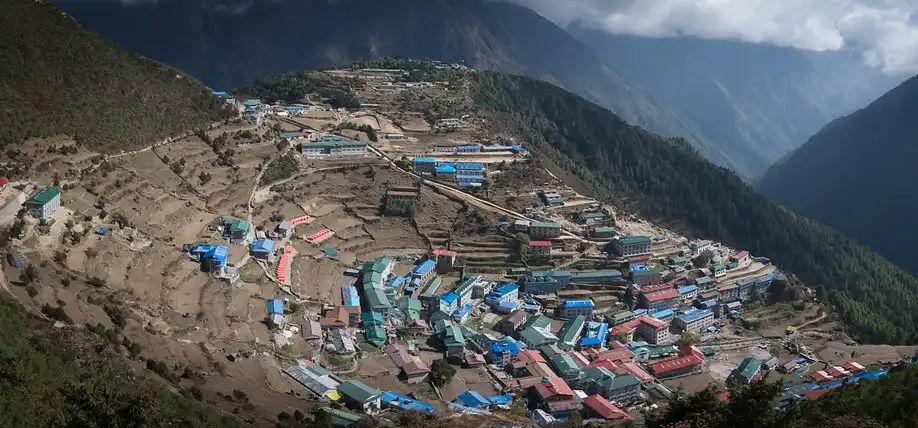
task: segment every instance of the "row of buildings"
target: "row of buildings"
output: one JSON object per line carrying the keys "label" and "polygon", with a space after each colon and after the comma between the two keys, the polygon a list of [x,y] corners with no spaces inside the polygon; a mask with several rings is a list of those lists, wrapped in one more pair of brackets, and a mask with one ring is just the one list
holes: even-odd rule
{"label": "row of buildings", "polygon": [[457,186],[464,187],[480,187],[486,179],[486,166],[484,163],[468,162],[446,162],[427,157],[416,157],[412,159],[412,168],[419,173],[448,181],[455,182]]}

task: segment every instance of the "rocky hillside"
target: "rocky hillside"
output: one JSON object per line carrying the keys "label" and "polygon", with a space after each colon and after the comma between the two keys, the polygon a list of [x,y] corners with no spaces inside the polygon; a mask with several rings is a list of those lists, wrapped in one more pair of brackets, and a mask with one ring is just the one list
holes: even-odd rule
{"label": "rocky hillside", "polygon": [[210,94],[209,90],[193,78],[163,65],[121,50],[114,44],[84,28],[52,6],[38,2],[25,0],[6,0],[0,3],[0,36],[4,41],[0,56],[0,102],[3,106],[0,116],[0,144],[8,144],[35,137],[65,134],[74,138],[80,143],[109,151],[115,151],[151,144],[167,136],[220,119],[230,113],[224,104]]}
{"label": "rocky hillside", "polygon": [[918,205],[907,188],[918,180],[918,172],[914,165],[918,158],[918,148],[912,139],[918,134],[918,124],[914,117],[918,109],[918,79],[912,78],[857,112],[829,124],[789,157],[771,168],[757,186],[762,192],[797,212],[828,225],[873,249],[904,268],[918,273],[918,262],[912,255],[913,244],[918,235],[911,223],[918,213]]}

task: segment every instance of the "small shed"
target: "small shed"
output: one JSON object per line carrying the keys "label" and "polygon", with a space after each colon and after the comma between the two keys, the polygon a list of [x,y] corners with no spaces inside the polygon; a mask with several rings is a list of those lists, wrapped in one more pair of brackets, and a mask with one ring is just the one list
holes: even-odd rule
{"label": "small shed", "polygon": [[284,304],[283,300],[277,299],[273,299],[268,302],[267,309],[267,314],[284,314]]}
{"label": "small shed", "polygon": [[293,225],[290,221],[284,221],[280,222],[276,227],[276,232],[282,236],[287,236],[294,226]]}

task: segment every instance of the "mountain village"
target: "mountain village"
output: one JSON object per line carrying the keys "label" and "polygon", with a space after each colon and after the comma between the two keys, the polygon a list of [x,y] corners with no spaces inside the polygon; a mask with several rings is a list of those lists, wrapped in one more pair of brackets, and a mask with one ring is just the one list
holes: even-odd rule
{"label": "mountain village", "polygon": [[[252,383],[304,406],[317,402],[341,427],[355,424],[364,414],[382,418],[391,409],[450,415],[482,414],[548,423],[576,418],[641,422],[643,411],[656,408],[676,391],[696,392],[711,384],[748,383],[760,378],[785,381],[781,407],[818,397],[846,383],[883,376],[889,367],[913,356],[915,349],[861,346],[838,333],[812,290],[776,268],[766,256],[703,239],[690,239],[592,198],[539,163],[539,157],[514,135],[499,133],[472,110],[433,120],[398,107],[407,92],[449,98],[451,82],[408,81],[403,70],[356,69],[327,72],[368,82],[359,93],[360,108],[336,108],[321,102],[275,103],[214,91],[241,112],[239,119],[134,152],[100,157],[80,147],[76,153],[29,153],[57,172],[30,182],[3,182],[1,221],[23,224],[4,274],[11,280],[25,276],[31,264],[57,263],[71,271],[82,272],[115,291],[12,287],[17,298],[64,311],[74,322],[118,327],[137,334],[141,357],[230,374],[219,388],[243,390]],[[68,170],[83,171],[92,179],[78,180]]]}

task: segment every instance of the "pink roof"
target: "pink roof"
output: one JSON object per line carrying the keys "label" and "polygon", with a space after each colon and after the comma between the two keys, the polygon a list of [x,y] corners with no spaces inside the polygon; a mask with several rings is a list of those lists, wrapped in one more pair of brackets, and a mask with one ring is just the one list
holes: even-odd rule
{"label": "pink roof", "polygon": [[735,259],[739,259],[750,256],[749,255],[749,252],[747,251],[741,251],[731,256]]}
{"label": "pink roof", "polygon": [[664,328],[669,324],[667,322],[662,320],[651,317],[646,315],[642,315],[637,319],[640,323],[649,325],[657,329]]}
{"label": "pink roof", "polygon": [[438,256],[456,256],[456,252],[441,248],[440,248],[433,250],[433,255]]}
{"label": "pink roof", "polygon": [[702,360],[695,356],[690,356],[686,357],[676,357],[659,362],[650,366],[651,371],[656,374],[664,373],[676,370],[695,365],[701,364]]}
{"label": "pink roof", "polygon": [[518,359],[524,361],[532,363],[538,362],[545,363],[546,361],[542,355],[538,351],[534,350],[521,350],[519,354]]}
{"label": "pink roof", "polygon": [[619,364],[619,368],[625,370],[629,373],[633,375],[642,382],[654,381],[656,378],[643,369],[633,362],[627,361]]}
{"label": "pink roof", "polygon": [[810,374],[810,377],[817,382],[823,382],[830,381],[834,378],[824,371],[818,371]]}
{"label": "pink roof", "polygon": [[561,396],[574,396],[573,391],[563,379],[556,377],[546,377],[540,384],[535,385],[535,389],[540,398],[545,399]]}
{"label": "pink roof", "polygon": [[594,394],[587,397],[583,400],[584,404],[588,406],[603,418],[608,419],[616,419],[633,420],[633,417],[619,408],[603,397],[597,394]]}
{"label": "pink roof", "polygon": [[586,366],[589,368],[605,368],[611,371],[615,371],[619,368],[617,364],[609,360],[598,360]]}
{"label": "pink roof", "polygon": [[576,363],[582,368],[588,366],[590,363],[588,359],[581,353],[577,351],[571,351],[573,352],[569,352],[569,354]]}
{"label": "pink roof", "polygon": [[9,182],[7,178],[0,177],[0,186],[3,186],[8,184]]}
{"label": "pink roof", "polygon": [[849,376],[851,374],[845,370],[841,367],[836,366],[834,367],[827,368],[826,372],[830,375],[836,378]]}
{"label": "pink roof", "polygon": [[551,247],[552,245],[553,244],[549,241],[530,241],[528,246],[537,247]]}
{"label": "pink roof", "polygon": [[677,298],[680,296],[677,290],[670,288],[669,289],[647,293],[645,294],[645,298],[650,302],[654,302],[667,299],[672,299]]}
{"label": "pink roof", "polygon": [[851,372],[856,373],[867,370],[866,369],[863,365],[853,361],[849,361],[851,362],[846,362],[843,366],[845,369]]}

